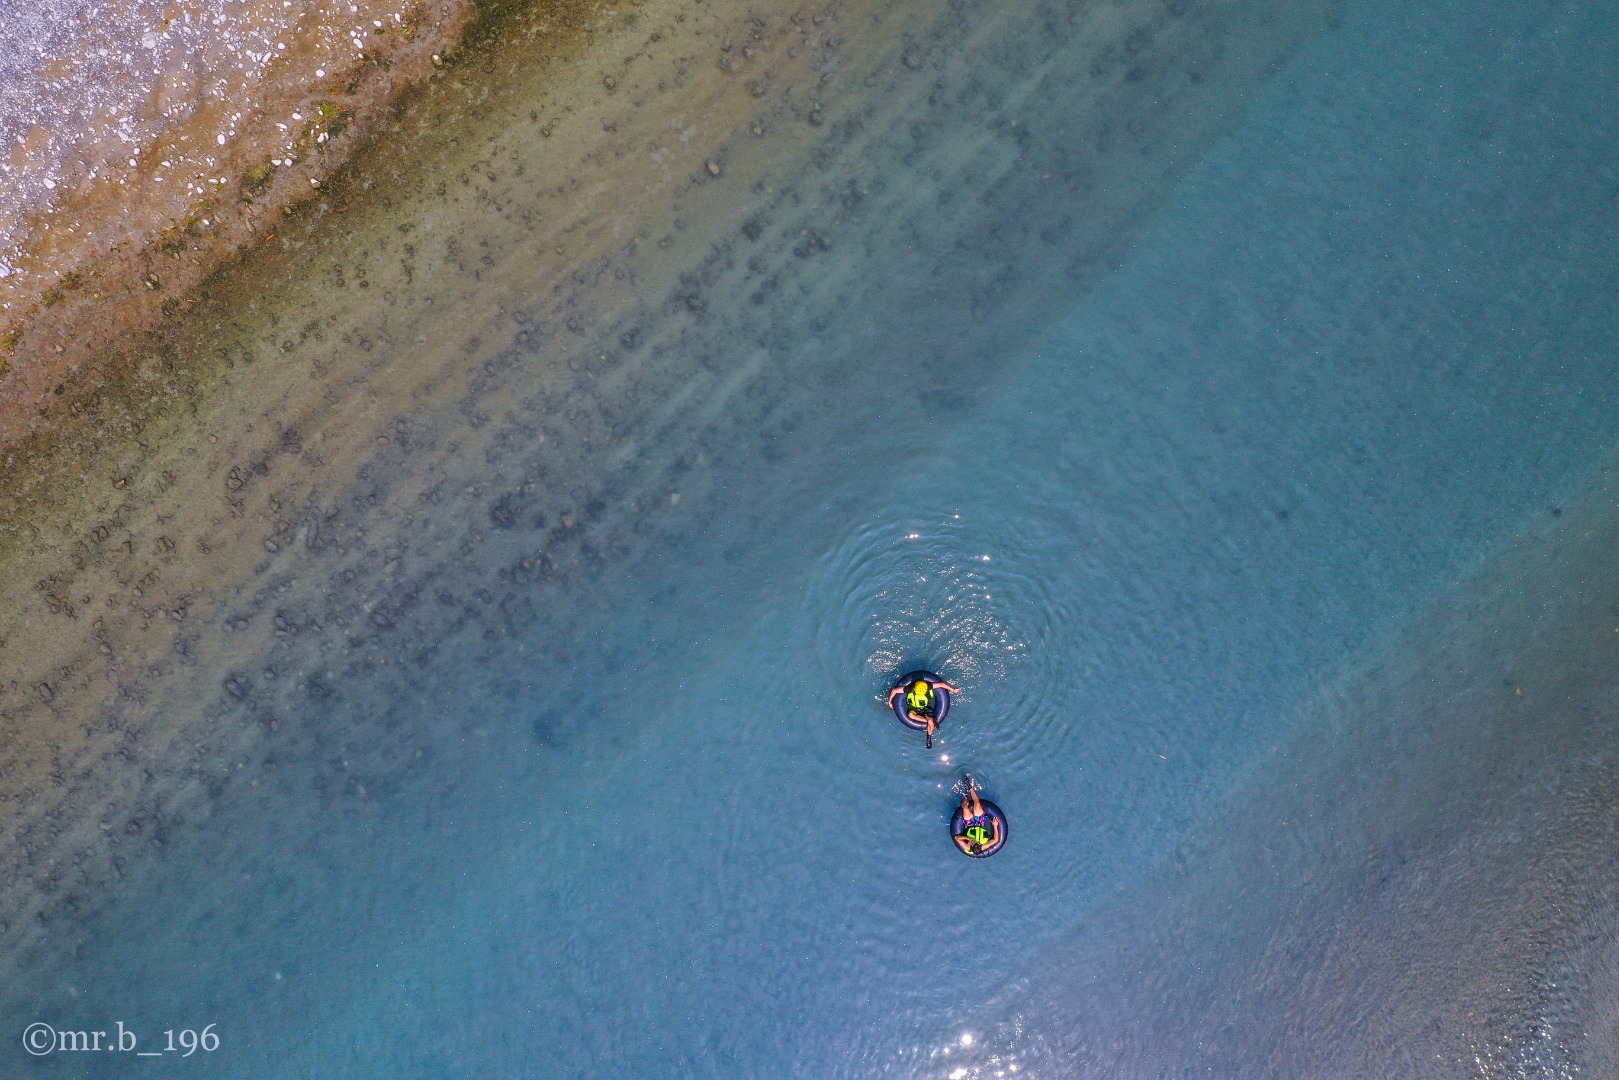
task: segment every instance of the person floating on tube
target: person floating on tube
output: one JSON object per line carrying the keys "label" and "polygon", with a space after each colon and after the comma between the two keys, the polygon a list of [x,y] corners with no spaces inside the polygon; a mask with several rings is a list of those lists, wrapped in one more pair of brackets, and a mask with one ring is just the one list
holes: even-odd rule
{"label": "person floating on tube", "polygon": [[950,694],[960,693],[960,689],[951,685],[935,674],[919,671],[907,675],[890,690],[887,700],[888,705],[907,726],[927,732],[927,746],[931,748],[933,736],[949,709]]}
{"label": "person floating on tube", "polygon": [[951,831],[953,839],[960,852],[975,858],[989,857],[999,850],[1006,838],[1006,820],[1003,812],[994,803],[980,797],[977,784],[969,777],[964,777],[962,783],[964,789],[960,805],[952,816]]}

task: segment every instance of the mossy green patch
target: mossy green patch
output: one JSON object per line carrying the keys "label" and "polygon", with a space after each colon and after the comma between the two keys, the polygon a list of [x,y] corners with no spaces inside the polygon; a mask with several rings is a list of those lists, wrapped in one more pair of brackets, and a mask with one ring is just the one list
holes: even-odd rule
{"label": "mossy green patch", "polygon": [[273,174],[274,166],[267,160],[248,170],[243,176],[241,183],[244,193],[250,196],[260,193],[268,184]]}

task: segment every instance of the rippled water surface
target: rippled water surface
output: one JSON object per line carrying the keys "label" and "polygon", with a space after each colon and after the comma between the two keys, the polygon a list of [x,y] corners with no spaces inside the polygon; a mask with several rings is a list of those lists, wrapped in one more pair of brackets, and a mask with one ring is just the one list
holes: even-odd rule
{"label": "rippled water surface", "polygon": [[[493,818],[473,799],[459,811],[500,837],[441,924],[442,949],[404,945],[383,965],[408,983],[356,1008],[385,1015],[433,988],[442,1017],[497,1062],[489,1030],[560,1019],[548,1051],[559,1072],[989,1075],[1025,1059],[1025,1069],[1067,1076],[1061,1003],[1038,1033],[1021,1031],[1019,1002],[987,1012],[976,1001],[1041,972],[1040,990],[1081,1003],[1110,992],[1082,967],[1045,971],[1054,946],[1109,911],[1108,893],[1147,874],[1299,720],[1298,703],[1382,622],[1422,601],[1576,486],[1619,435],[1611,356],[1614,236],[1600,215],[1611,196],[1600,19],[1449,8],[1415,12],[1362,5],[1283,73],[1244,129],[1199,170],[1115,275],[1046,335],[998,359],[994,376],[946,406],[920,388],[849,401],[769,468],[724,477],[727,499],[749,510],[621,583],[626,610],[596,628],[613,663],[581,669],[595,713],[537,783],[505,791]],[[874,701],[897,672],[928,665],[966,687],[931,753]],[[987,864],[957,858],[945,834],[951,783],[969,768],[1012,817],[1013,841]],[[1215,942],[1177,960],[1195,969],[1224,962]],[[1297,1017],[1300,1060],[1310,1062],[1311,1015]],[[1108,1053],[1078,1058],[1110,1076]],[[1115,1065],[1156,1074],[1127,1053]]]}
{"label": "rippled water surface", "polygon": [[[221,902],[218,926],[163,928],[106,952],[149,974],[147,1014],[210,1007],[238,1038],[241,1075],[856,1076],[1562,1076],[1608,1052],[1557,1028],[1537,1057],[1500,1049],[1555,1005],[1612,1028],[1607,1006],[1531,992],[1613,956],[1612,900],[1588,884],[1614,856],[1587,716],[1600,704],[1569,689],[1532,718],[1490,722],[1501,673],[1468,659],[1401,670],[1397,705],[1440,745],[1527,763],[1544,819],[1567,820],[1559,897],[1585,914],[1547,923],[1527,891],[1545,864],[1511,846],[1516,809],[1456,791],[1432,805],[1378,786],[1416,757],[1367,737],[1357,712],[1431,636],[1538,641],[1487,603],[1460,630],[1401,622],[1493,566],[1495,597],[1578,586],[1512,569],[1524,536],[1590,496],[1619,437],[1615,111],[1619,27],[1599,5],[1359,3],[1274,75],[1241,128],[1193,169],[1111,272],[1046,325],[1013,328],[989,362],[948,336],[879,334],[852,315],[817,344],[834,379],[805,378],[790,392],[819,419],[715,468],[711,516],[582,588],[574,611],[543,615],[487,674],[490,700],[437,702],[446,735],[432,797],[362,829],[294,839],[264,869],[313,914],[264,951],[221,944],[243,969],[194,979],[163,965],[280,916]],[[947,835],[952,786],[968,770],[1009,815],[1012,840],[991,861],[959,858]],[[926,666],[964,688],[930,751],[880,704],[894,676]],[[1473,1058],[1388,1049],[1471,993],[1501,1026],[1479,1034]],[[1294,821],[1244,816],[1292,798],[1298,746],[1334,752],[1334,799]],[[1593,656],[1569,644],[1503,676],[1511,687],[1584,684]],[[1520,747],[1526,724],[1541,723],[1587,765],[1574,781]],[[1409,971],[1345,944],[1362,932],[1395,958],[1474,948],[1468,963]],[[711,433],[722,446],[765,419],[744,393],[716,408]],[[1489,894],[1516,899],[1500,948],[1478,943]],[[1193,850],[1216,873],[1164,879]],[[1361,1004],[1400,994],[1399,1016]],[[1509,1001],[1481,987],[1530,986]]]}

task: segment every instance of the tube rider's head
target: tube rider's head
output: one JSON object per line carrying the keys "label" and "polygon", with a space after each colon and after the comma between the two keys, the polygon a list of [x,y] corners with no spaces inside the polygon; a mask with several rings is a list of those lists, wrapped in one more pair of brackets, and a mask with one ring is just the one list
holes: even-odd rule
{"label": "tube rider's head", "polygon": [[933,695],[931,685],[925,680],[919,679],[914,682],[906,696],[908,708],[918,711],[926,710],[931,704]]}

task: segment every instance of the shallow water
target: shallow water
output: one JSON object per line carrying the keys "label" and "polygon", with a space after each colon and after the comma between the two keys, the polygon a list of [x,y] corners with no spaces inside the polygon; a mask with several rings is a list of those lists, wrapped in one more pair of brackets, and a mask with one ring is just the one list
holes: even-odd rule
{"label": "shallow water", "polygon": [[[40,982],[27,1008],[164,1026],[216,1022],[230,1049],[214,1066],[242,1075],[1563,1076],[1611,1062],[1602,1046],[1539,1019],[1550,1008],[1610,1030],[1614,1014],[1594,975],[1615,953],[1612,899],[1597,884],[1612,855],[1598,700],[1602,654],[1589,642],[1611,479],[1605,468],[1619,435],[1613,306],[1619,239],[1612,221],[1615,24],[1594,6],[1396,5],[1366,0],[1292,56],[1089,289],[1073,283],[1058,309],[1030,299],[1050,278],[1017,281],[991,305],[1039,315],[1033,326],[850,299],[835,326],[693,377],[649,427],[608,433],[608,445],[678,445],[680,500],[591,576],[564,580],[508,639],[454,637],[425,664],[410,701],[352,684],[257,796],[233,788],[142,895],[86,918],[76,957]],[[924,665],[965,687],[931,753],[875,701],[894,675]],[[968,769],[1010,816],[1010,843],[991,861],[959,859],[948,846],[949,787]],[[1492,696],[1500,679],[1551,697],[1535,718],[1546,744]],[[907,256],[838,242],[834,258],[900,279]],[[1491,1026],[1428,1038],[1473,994]],[[523,397],[468,400],[522,431]],[[408,776],[380,768],[392,738],[426,763]],[[791,305],[777,300],[733,331],[735,350]],[[1546,849],[1558,860],[1557,919],[1542,917]],[[1513,763],[1502,792],[1476,783],[1491,761]],[[360,518],[404,550],[412,525]],[[609,368],[590,386],[599,399],[627,393]],[[1272,840],[1281,804],[1299,807],[1286,842]],[[1572,998],[1534,990],[1569,978],[1588,989]],[[397,498],[449,535],[443,512]],[[1532,1054],[1498,1041],[1541,1030]],[[520,496],[489,520],[532,512]]]}

